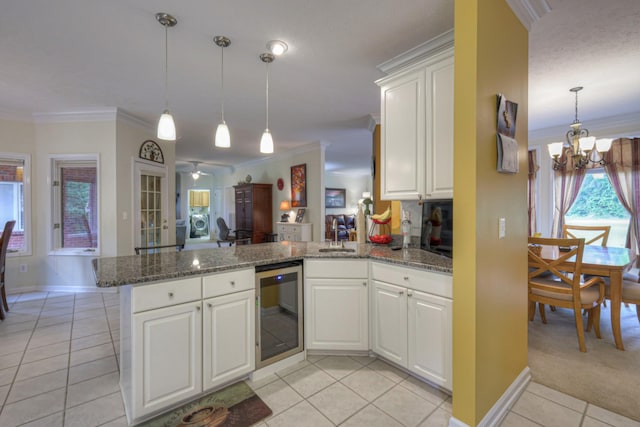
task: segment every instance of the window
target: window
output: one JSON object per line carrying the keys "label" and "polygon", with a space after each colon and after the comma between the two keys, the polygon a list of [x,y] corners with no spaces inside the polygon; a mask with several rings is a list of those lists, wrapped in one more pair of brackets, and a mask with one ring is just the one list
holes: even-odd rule
{"label": "window", "polygon": [[585,225],[589,226],[602,225],[611,225],[607,246],[625,247],[630,219],[629,214],[620,202],[613,189],[608,178],[602,169],[598,168],[587,172],[575,202],[565,216],[565,223],[572,225]]}
{"label": "window", "polygon": [[95,256],[99,247],[98,166],[97,156],[65,156],[52,159],[52,187],[53,201],[52,248],[56,253],[65,254],[84,254]]}
{"label": "window", "polygon": [[16,221],[8,246],[9,254],[30,255],[30,212],[29,208],[30,194],[30,156],[22,154],[0,153],[0,232],[6,221],[12,220]]}

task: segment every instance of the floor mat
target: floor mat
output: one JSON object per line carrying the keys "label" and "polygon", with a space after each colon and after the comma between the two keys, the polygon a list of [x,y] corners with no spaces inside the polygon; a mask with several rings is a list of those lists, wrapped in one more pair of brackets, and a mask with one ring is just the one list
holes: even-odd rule
{"label": "floor mat", "polygon": [[253,391],[245,382],[239,382],[188,403],[181,407],[139,425],[147,427],[248,427],[267,417],[272,414],[271,410]]}

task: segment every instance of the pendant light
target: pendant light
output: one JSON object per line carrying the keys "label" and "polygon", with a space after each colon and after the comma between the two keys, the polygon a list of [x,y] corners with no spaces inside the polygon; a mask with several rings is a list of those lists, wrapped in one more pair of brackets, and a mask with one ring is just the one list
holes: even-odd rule
{"label": "pendant light", "polygon": [[157,135],[158,139],[172,141],[176,141],[176,130],[174,120],[168,108],[168,31],[168,27],[172,27],[177,24],[177,20],[172,16],[166,13],[157,13],[155,16],[159,23],[165,27],[165,108],[158,122]]}
{"label": "pendant light", "polygon": [[224,36],[214,36],[213,42],[221,48],[221,118],[221,122],[218,126],[215,134],[214,145],[217,147],[222,147],[226,148],[230,147],[230,135],[229,130],[224,118],[224,48],[230,46],[230,39]]}
{"label": "pendant light", "polygon": [[269,130],[269,64],[274,61],[275,57],[272,53],[264,53],[260,55],[260,59],[266,64],[266,128],[262,136],[260,143],[260,152],[264,154],[270,154],[274,152],[274,146],[273,139]]}

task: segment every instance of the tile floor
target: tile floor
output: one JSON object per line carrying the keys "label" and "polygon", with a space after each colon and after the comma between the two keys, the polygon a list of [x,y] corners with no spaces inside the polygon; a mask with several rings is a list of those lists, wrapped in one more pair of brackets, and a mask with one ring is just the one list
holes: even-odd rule
{"label": "tile floor", "polygon": [[[10,295],[10,312],[6,320],[0,323],[0,427],[22,426],[127,426],[118,384],[119,298],[117,294],[41,292]],[[263,380],[249,383],[273,411],[273,415],[257,426],[262,427],[289,426],[364,426],[368,427],[419,426],[447,426],[451,411],[451,397],[418,381],[378,359],[365,357],[310,356],[307,360]],[[640,426],[639,423],[532,382],[502,423],[502,427],[523,426]]]}

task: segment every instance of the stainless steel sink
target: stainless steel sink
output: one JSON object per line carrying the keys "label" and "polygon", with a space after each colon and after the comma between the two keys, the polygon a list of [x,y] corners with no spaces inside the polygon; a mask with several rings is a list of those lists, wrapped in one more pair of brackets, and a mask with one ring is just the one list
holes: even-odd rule
{"label": "stainless steel sink", "polygon": [[321,248],[320,247],[319,252],[355,252],[355,249],[351,248],[334,248],[331,247],[327,248]]}

